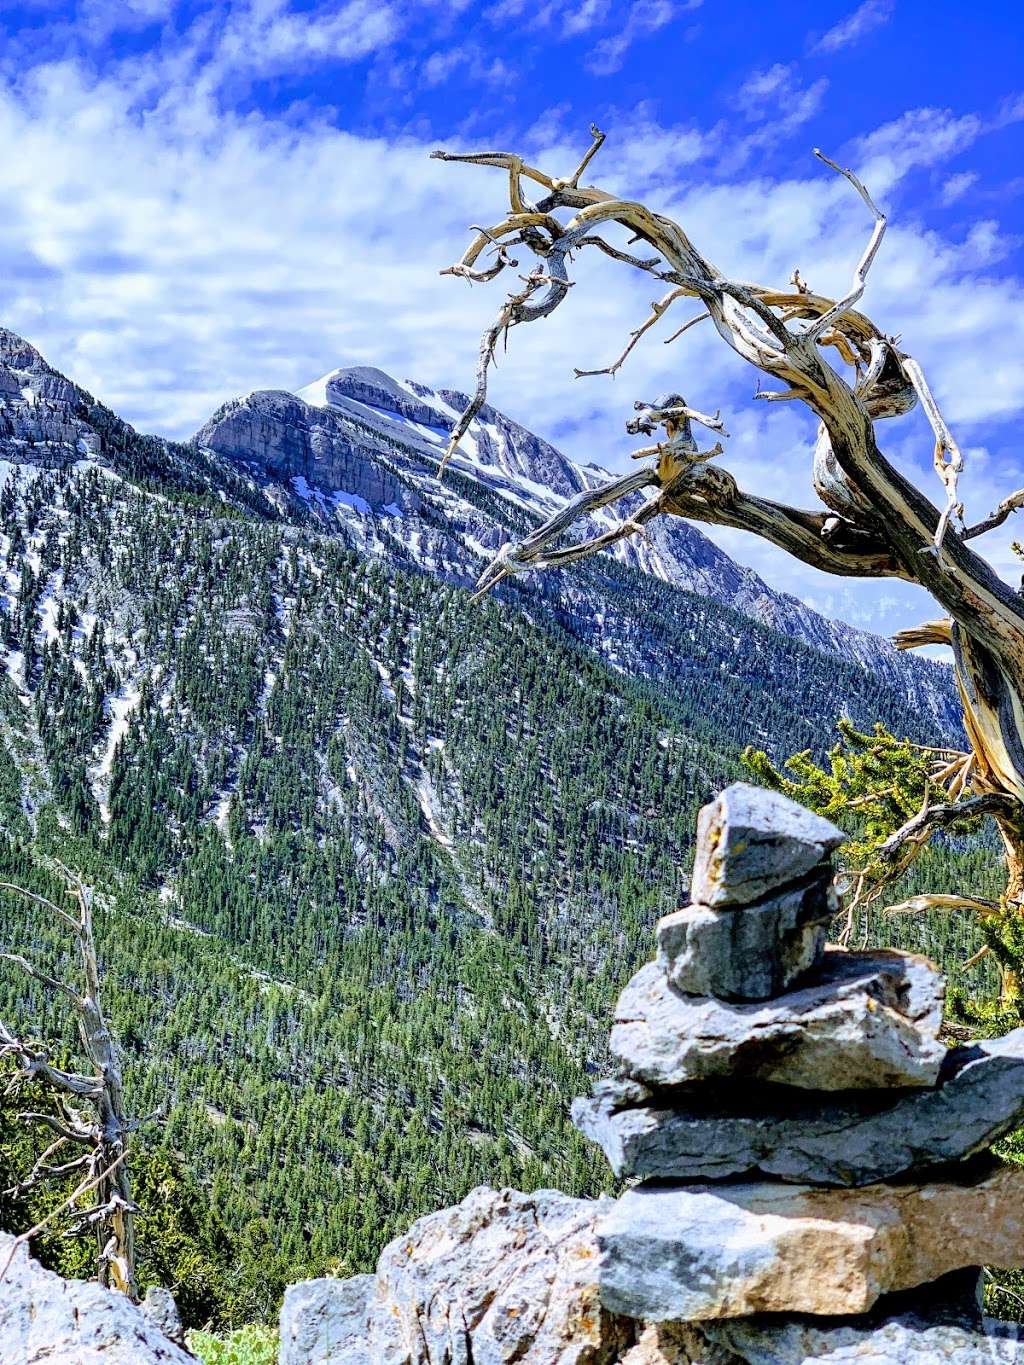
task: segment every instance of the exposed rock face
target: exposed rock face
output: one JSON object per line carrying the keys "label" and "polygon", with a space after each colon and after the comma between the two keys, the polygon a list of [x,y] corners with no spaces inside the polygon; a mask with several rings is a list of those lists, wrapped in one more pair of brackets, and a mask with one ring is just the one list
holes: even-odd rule
{"label": "exposed rock face", "polygon": [[175,1300],[170,1290],[163,1286],[151,1285],[147,1290],[140,1307],[147,1320],[167,1338],[182,1348],[187,1349],[185,1332]]}
{"label": "exposed rock face", "polygon": [[[194,1365],[194,1358],[165,1336],[140,1309],[121,1294],[106,1289],[94,1283],[66,1280],[36,1264],[20,1246],[0,1286],[0,1360],[5,1365],[114,1365]],[[0,1233],[0,1269],[6,1265],[15,1239]]]}
{"label": "exposed rock face", "polygon": [[330,408],[314,408],[285,391],[261,391],[223,405],[197,434],[196,442],[234,460],[262,465],[271,476],[289,484],[298,478],[329,495],[338,491],[367,503],[367,509],[406,505],[409,494],[355,430]]}
{"label": "exposed rock face", "polygon": [[578,1127],[601,1146],[616,1174],[705,1181],[761,1173],[793,1182],[846,1186],[867,1184],[963,1159],[981,1151],[1024,1120],[1024,1028],[1005,1036],[948,1053],[938,1088],[843,1093],[834,1097],[817,1097],[779,1087],[745,1088],[739,1093],[727,1086],[700,1085],[658,1095],[632,1082],[599,1081],[591,1099],[575,1101],[572,1114]]}
{"label": "exposed rock face", "polygon": [[734,783],[704,807],[698,816],[697,845],[691,890],[693,902],[707,906],[748,905],[804,877],[824,862],[846,837],[833,825],[780,793],[744,783]]}
{"label": "exposed rock face", "polygon": [[385,1249],[378,1264],[376,1288],[370,1312],[370,1359],[377,1365],[447,1365],[455,1360],[490,1365],[520,1360],[555,1365],[597,1365],[615,1361],[632,1336],[632,1326],[618,1320],[601,1305],[597,1287],[595,1221],[604,1204],[573,1199],[552,1190],[529,1194],[478,1188],[456,1207],[418,1220],[407,1235]]}
{"label": "exposed rock face", "polygon": [[362,1275],[344,1279],[323,1278],[303,1282],[287,1287],[280,1318],[280,1365],[369,1365],[368,1326],[368,1306],[376,1283],[373,1275]]}
{"label": "exposed rock face", "polygon": [[76,409],[83,395],[76,386],[52,369],[36,349],[13,332],[0,327],[0,458],[13,462],[54,467],[64,465],[78,457],[98,451],[100,443],[96,434],[78,415]]}
{"label": "exposed rock face", "polygon": [[673,987],[686,994],[711,995],[728,1000],[763,1000],[779,994],[818,963],[824,952],[828,924],[837,911],[837,901],[831,885],[832,875],[830,870],[802,884],[788,888],[753,905],[716,910],[702,905],[691,905],[662,918],[657,927],[658,963]]}
{"label": "exposed rock face", "polygon": [[620,997],[611,1034],[611,1052],[630,1077],[662,1088],[707,1078],[728,1076],[823,1090],[933,1085],[946,1050],[938,1041],[944,991],[943,979],[926,959],[890,952],[849,953],[830,949],[810,983],[761,1005],[738,1005],[675,993],[657,963],[647,964],[632,978]]}
{"label": "exposed rock face", "polygon": [[826,1190],[772,1183],[682,1187],[642,1185],[627,1192],[599,1222],[602,1303],[611,1311],[642,1319],[701,1321],[770,1311],[836,1315],[866,1312],[881,1295],[926,1283],[960,1267],[988,1263],[1007,1267],[1024,1265],[1024,1170],[1000,1165],[972,1182],[922,1185],[877,1185],[855,1190]]}

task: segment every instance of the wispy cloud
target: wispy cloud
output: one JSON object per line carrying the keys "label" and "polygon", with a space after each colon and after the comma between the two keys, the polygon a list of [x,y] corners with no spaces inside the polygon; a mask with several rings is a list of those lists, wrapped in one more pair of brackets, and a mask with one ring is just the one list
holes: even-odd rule
{"label": "wispy cloud", "polygon": [[609,75],[620,69],[630,48],[638,39],[656,32],[667,25],[683,10],[695,8],[699,1],[681,5],[673,0],[632,0],[625,23],[618,31],[602,39],[596,45],[586,64],[589,70],[598,75]]}
{"label": "wispy cloud", "polygon": [[943,205],[949,206],[961,199],[971,190],[978,180],[977,172],[962,172],[952,176],[943,183],[940,196]]}
{"label": "wispy cloud", "polygon": [[817,54],[830,54],[856,43],[869,33],[887,23],[894,9],[894,0],[865,0],[858,8],[819,37],[811,41],[810,50]]}

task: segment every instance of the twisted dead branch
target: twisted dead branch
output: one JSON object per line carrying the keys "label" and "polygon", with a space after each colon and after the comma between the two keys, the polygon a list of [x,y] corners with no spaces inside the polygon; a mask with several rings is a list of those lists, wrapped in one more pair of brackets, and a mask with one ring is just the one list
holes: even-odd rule
{"label": "twisted dead branch", "polygon": [[[500,169],[508,178],[508,215],[498,224],[476,232],[454,272],[473,272],[485,249],[498,254],[487,278],[501,272],[511,246],[533,253],[539,264],[507,300],[482,338],[475,393],[453,430],[442,468],[486,400],[488,369],[500,337],[551,314],[570,293],[569,265],[577,248],[594,247],[617,263],[661,279],[668,290],[609,366],[576,374],[615,374],[664,314],[681,299],[698,299],[702,311],[667,338],[674,342],[699,320],[708,319],[725,344],[773,382],[755,395],[763,402],[801,402],[819,421],[811,481],[824,510],[792,507],[744,490],[717,460],[722,448],[698,451],[689,423],[706,421],[675,394],[645,406],[644,431],[658,438],[634,455],[646,463],[638,478],[617,479],[572,501],[518,544],[503,547],[480,577],[478,596],[512,574],[571,562],[603,550],[664,514],[749,531],[810,565],[836,575],[898,578],[924,587],[941,607],[943,619],[899,634],[900,649],[938,643],[952,645],[972,758],[951,772],[943,789],[953,800],[938,803],[894,835],[893,865],[945,822],[943,806],[958,807],[950,821],[984,813],[995,819],[1006,850],[1008,878],[1004,907],[1015,910],[1024,900],[1024,601],[970,545],[1024,505],[1024,489],[1004,500],[987,520],[965,528],[960,486],[965,461],[917,360],[859,309],[885,236],[887,220],[856,173],[817,151],[818,161],[849,183],[871,218],[871,229],[846,293],[837,300],[818,295],[796,271],[786,288],[731,279],[699,251],[680,224],[634,200],[580,182],[605,138],[595,127],[592,144],[571,177],[552,176],[508,152],[433,154],[443,160]],[[934,466],[944,494],[939,507],[886,457],[878,444],[878,423],[901,417],[920,404],[931,428]],[[625,514],[619,526],[566,545],[558,542],[595,510],[618,502]],[[605,228],[624,230],[633,256],[604,239]],[[640,488],[653,490],[646,503],[635,505]]]}

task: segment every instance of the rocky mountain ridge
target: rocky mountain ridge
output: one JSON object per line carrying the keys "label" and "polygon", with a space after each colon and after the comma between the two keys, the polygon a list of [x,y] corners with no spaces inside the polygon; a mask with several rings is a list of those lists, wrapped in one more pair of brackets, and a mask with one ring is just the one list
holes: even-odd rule
{"label": "rocky mountain ridge", "polygon": [[[481,409],[452,459],[450,469],[504,500],[506,517],[492,501],[486,508],[465,499],[460,482],[449,490],[435,480],[436,467],[451,430],[468,401],[466,394],[396,379],[373,367],[338,368],[298,392],[262,391],[224,404],[194,436],[197,446],[251,466],[255,462],[327,517],[339,506],[392,517],[387,529],[425,568],[474,582],[483,556],[488,559],[505,542],[516,512],[544,520],[577,494],[609,481],[612,475],[597,464],[577,465],[547,442],[487,404]],[[649,536],[621,540],[610,552],[621,562],[670,584],[711,598],[812,647],[862,665],[944,723],[956,715],[948,704],[948,671],[922,659],[899,654],[887,639],[820,615],[794,597],[771,589],[753,570],[737,564],[696,527],[678,518],[662,518],[649,527]],[[602,509],[582,524],[589,535],[619,524],[615,513]],[[444,520],[446,535],[431,534],[422,523],[432,512]]]}

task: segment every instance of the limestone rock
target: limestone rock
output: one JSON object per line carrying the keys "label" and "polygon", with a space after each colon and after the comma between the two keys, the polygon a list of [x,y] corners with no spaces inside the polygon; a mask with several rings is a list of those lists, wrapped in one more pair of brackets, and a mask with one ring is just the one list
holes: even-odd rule
{"label": "limestone rock", "polygon": [[166,1287],[150,1284],[140,1306],[147,1320],[166,1337],[180,1347],[187,1349],[185,1332],[173,1294]]}
{"label": "limestone rock", "polygon": [[782,886],[800,879],[824,862],[846,837],[834,825],[778,792],[742,783],[734,783],[699,812],[697,828],[697,845],[691,892],[693,902],[709,906],[750,904]]}
{"label": "limestone rock", "polygon": [[659,1177],[692,1181],[717,1180],[760,1172],[792,1182],[848,1186],[872,1183],[975,1155],[1024,1120],[1024,1028],[1003,1037],[956,1049],[947,1054],[938,1088],[841,1094],[831,1099],[771,1086],[736,1089],[707,1083],[657,1095],[634,1083],[599,1082],[591,1099],[575,1101],[572,1115],[579,1129],[602,1147],[616,1175]]}
{"label": "limestone rock", "polygon": [[451,1362],[498,1365],[517,1360],[559,1365],[611,1365],[631,1339],[632,1327],[603,1309],[598,1294],[596,1220],[611,1202],[577,1200],[551,1190],[529,1194],[478,1187],[459,1206],[419,1219],[407,1234],[386,1247],[378,1264],[376,1289],[370,1312],[370,1359],[378,1365],[447,1365]]}
{"label": "limestone rock", "polygon": [[221,406],[194,438],[196,443],[232,460],[260,464],[274,477],[286,482],[301,478],[327,495],[338,490],[365,501],[375,508],[394,504],[402,507],[410,500],[408,490],[389,472],[351,429],[344,416],[328,408],[314,408],[286,391],[259,391]]}
{"label": "limestone rock", "polygon": [[[37,1265],[20,1246],[0,1286],[0,1360],[5,1365],[169,1365],[196,1365],[193,1358],[153,1326],[141,1309],[122,1295],[91,1282],[67,1280]],[[7,1264],[15,1238],[0,1233],[0,1269]]]}
{"label": "limestone rock", "polygon": [[921,1288],[882,1298],[869,1313],[855,1318],[776,1317],[764,1315],[704,1324],[700,1329],[691,1329],[700,1339],[695,1346],[693,1360],[712,1359],[714,1350],[725,1350],[730,1361],[742,1361],[749,1365],[803,1365],[811,1361],[829,1365],[933,1365],[934,1361],[955,1365],[1023,1365],[1024,1355],[1019,1325],[983,1319],[981,1311],[981,1281],[977,1270],[955,1272]]}
{"label": "limestone rock", "polygon": [[945,1050],[938,1040],[945,986],[939,973],[925,958],[889,951],[853,953],[829,949],[811,980],[796,990],[762,1004],[731,1004],[676,993],[657,964],[648,964],[630,980],[617,1005],[609,1046],[628,1076],[654,1086],[669,1086],[711,1077],[768,1081],[819,1090],[934,1085]]}
{"label": "limestone rock", "polygon": [[752,906],[717,909],[693,904],[662,918],[657,926],[658,961],[673,986],[683,993],[714,996],[725,999],[762,1000],[776,996],[820,961],[825,947],[827,927],[839,906],[832,888],[830,870],[800,885],[788,888]]}
{"label": "limestone rock", "polygon": [[375,1276],[367,1274],[344,1279],[322,1278],[295,1283],[286,1289],[280,1317],[280,1344],[279,1365],[370,1365],[367,1318],[369,1302],[374,1290]]}
{"label": "limestone rock", "polygon": [[743,1359],[731,1350],[712,1341],[698,1328],[684,1323],[652,1323],[645,1327],[636,1343],[621,1360],[621,1365],[743,1365]]}
{"label": "limestone rock", "polygon": [[988,1263],[1008,1267],[1024,1267],[1024,1169],[997,1165],[971,1181],[912,1185],[878,1185],[856,1190],[826,1190],[766,1183],[687,1187],[645,1184],[628,1191],[599,1222],[601,1303],[611,1312],[654,1321],[697,1321],[737,1317],[761,1312],[839,1315],[865,1313],[881,1295],[926,1283],[957,1268]]}
{"label": "limestone rock", "polygon": [[[726,1348],[725,1360],[753,1365],[874,1365],[1024,1365],[1024,1346],[1018,1325],[987,1320],[980,1328],[930,1322],[911,1314],[874,1325],[849,1322],[834,1326],[816,1324],[814,1320],[805,1318],[774,1323],[745,1320],[710,1327],[708,1348],[692,1356],[693,1364],[716,1361],[710,1350]],[[669,1355],[667,1365],[675,1365]]]}

